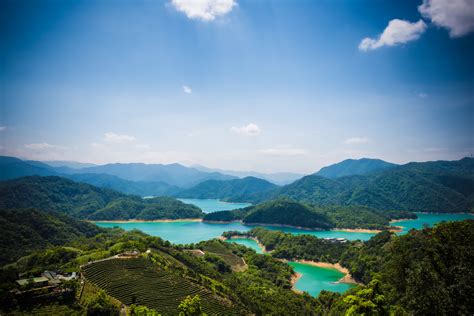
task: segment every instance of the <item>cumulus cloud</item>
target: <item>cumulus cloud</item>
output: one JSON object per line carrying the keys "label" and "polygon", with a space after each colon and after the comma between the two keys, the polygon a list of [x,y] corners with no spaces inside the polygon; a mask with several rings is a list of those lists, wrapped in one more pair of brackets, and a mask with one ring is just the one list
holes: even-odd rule
{"label": "cumulus cloud", "polygon": [[177,11],[183,12],[188,18],[193,19],[200,19],[206,21],[213,21],[216,17],[225,15],[230,12],[237,3],[235,0],[172,0],[171,3]]}
{"label": "cumulus cloud", "polygon": [[250,123],[250,124],[239,127],[233,127],[230,129],[233,133],[242,135],[251,136],[256,136],[260,134],[261,132],[261,130],[258,125],[254,124],[255,123]]}
{"label": "cumulus cloud", "polygon": [[365,144],[370,142],[370,139],[366,137],[353,137],[346,139],[344,142],[345,144],[350,145]]}
{"label": "cumulus cloud", "polygon": [[422,4],[417,8],[423,17],[430,19],[435,25],[448,29],[451,37],[460,37],[474,31],[474,1],[470,0],[424,0]]}
{"label": "cumulus cloud", "polygon": [[281,145],[273,148],[263,149],[259,150],[259,152],[265,155],[276,156],[297,156],[306,155],[307,153],[308,152],[304,149],[298,148],[293,148],[292,146],[286,145]]}
{"label": "cumulus cloud", "polygon": [[137,139],[133,136],[122,134],[117,134],[112,132],[108,132],[104,134],[104,141],[112,143],[127,143],[132,142],[136,140]]}
{"label": "cumulus cloud", "polygon": [[192,92],[192,91],[191,87],[184,85],[181,87],[183,88],[183,92],[187,94],[191,94]]}
{"label": "cumulus cloud", "polygon": [[45,142],[41,143],[24,144],[25,148],[35,150],[42,150],[49,149],[60,148],[60,146],[53,145]]}
{"label": "cumulus cloud", "polygon": [[425,31],[427,26],[424,21],[420,19],[419,21],[414,23],[407,21],[398,19],[394,19],[389,22],[387,27],[385,28],[383,32],[377,39],[373,38],[365,38],[360,42],[359,46],[359,50],[364,51],[373,50],[385,46],[393,46],[406,43],[418,39]]}

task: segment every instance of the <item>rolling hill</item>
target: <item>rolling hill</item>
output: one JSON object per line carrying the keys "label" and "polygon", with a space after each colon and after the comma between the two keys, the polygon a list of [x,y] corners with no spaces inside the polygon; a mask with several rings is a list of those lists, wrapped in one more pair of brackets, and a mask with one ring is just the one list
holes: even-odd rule
{"label": "rolling hill", "polygon": [[19,208],[36,208],[47,212],[52,211],[60,212],[78,218],[94,220],[118,220],[141,219],[147,220],[160,219],[196,218],[204,216],[202,211],[195,206],[187,204],[170,197],[160,197],[149,199],[143,199],[137,196],[127,195],[108,189],[98,188],[88,184],[79,183],[60,177],[46,177],[32,176],[6,181],[0,183],[0,209]]}
{"label": "rolling hill", "polygon": [[2,229],[0,236],[0,249],[2,249],[0,256],[0,266],[6,263],[16,260],[32,251],[41,250],[51,246],[58,246],[78,239],[82,237],[91,237],[103,231],[104,230],[95,225],[82,221],[73,218],[63,214],[55,212],[45,212],[35,209],[8,209],[0,208],[0,225]]}

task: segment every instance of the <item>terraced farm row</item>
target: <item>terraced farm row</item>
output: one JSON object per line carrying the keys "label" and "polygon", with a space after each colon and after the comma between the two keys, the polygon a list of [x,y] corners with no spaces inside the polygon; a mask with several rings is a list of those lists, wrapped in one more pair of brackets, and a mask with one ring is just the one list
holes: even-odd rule
{"label": "terraced farm row", "polygon": [[83,274],[86,280],[105,290],[106,293],[127,305],[134,304],[144,305],[157,311],[165,315],[173,315],[178,314],[178,306],[183,299],[189,295],[193,296],[199,294],[202,300],[203,311],[210,315],[228,315],[234,313],[231,303],[224,299],[219,297],[205,288],[187,279],[165,271],[161,270],[146,259],[142,258],[133,258],[129,259],[112,259],[93,263],[83,266]]}

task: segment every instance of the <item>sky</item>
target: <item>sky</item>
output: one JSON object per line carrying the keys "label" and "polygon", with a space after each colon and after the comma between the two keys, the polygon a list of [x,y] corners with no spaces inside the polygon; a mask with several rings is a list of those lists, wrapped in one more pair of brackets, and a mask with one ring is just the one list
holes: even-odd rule
{"label": "sky", "polygon": [[5,0],[0,2],[0,154],[35,160],[66,160],[97,163],[126,162],[201,164],[207,167],[246,171],[311,173],[326,165],[350,158],[371,157],[397,163],[434,160],[454,160],[474,154],[474,0],[371,1],[333,0],[304,1],[210,0],[20,1]]}

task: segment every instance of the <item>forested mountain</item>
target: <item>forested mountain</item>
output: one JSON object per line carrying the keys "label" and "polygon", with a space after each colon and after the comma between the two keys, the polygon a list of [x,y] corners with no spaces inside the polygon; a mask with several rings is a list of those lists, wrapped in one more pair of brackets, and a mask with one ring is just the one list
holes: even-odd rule
{"label": "forested mountain", "polygon": [[[209,179],[234,179],[234,177],[213,173],[202,172],[179,165],[118,164],[114,165],[96,166],[92,170],[88,164],[59,163],[52,166],[42,162],[29,160],[27,161],[12,157],[0,156],[0,181],[5,180],[34,175],[43,176],[58,176],[65,177],[80,182],[91,184],[99,187],[112,189],[123,193],[144,196],[170,196],[183,189],[175,185],[169,184],[166,180],[188,185],[194,185]],[[150,181],[138,180],[128,180],[122,177],[107,173],[104,169],[133,178],[139,179],[148,177],[155,180]],[[153,173],[153,169],[162,170],[157,173]],[[76,166],[83,166],[80,168],[72,168],[71,165]],[[150,169],[150,173],[147,175],[148,169]],[[178,179],[175,182],[172,178]],[[162,176],[164,180],[159,180]]]}
{"label": "forested mountain", "polygon": [[290,200],[284,199],[279,199],[261,203],[255,206],[250,206],[246,208],[229,211],[222,211],[205,214],[204,221],[209,221],[228,222],[240,220],[248,224],[275,224],[318,229],[342,228],[387,229],[391,219],[408,218],[416,218],[416,214],[405,211],[383,211],[377,210],[364,206],[327,206],[315,207]]}
{"label": "forested mountain", "polygon": [[184,166],[176,163],[167,165],[159,164],[129,163],[115,163],[79,169],[74,173],[93,173],[113,175],[127,180],[136,181],[157,182],[157,181],[167,183],[171,185],[182,187],[190,187],[204,181],[212,179],[219,180],[226,180],[235,179],[235,177],[215,172],[209,173],[200,171],[196,169]]}
{"label": "forested mountain", "polygon": [[15,260],[33,251],[45,249],[51,246],[56,246],[77,240],[83,237],[92,237],[104,230],[93,224],[82,221],[57,212],[46,212],[35,209],[5,209],[1,206],[0,211],[0,225],[2,232],[0,235],[0,266],[7,263]]}
{"label": "forested mountain", "polygon": [[288,225],[298,227],[325,229],[333,228],[334,226],[325,215],[317,212],[309,206],[297,202],[282,200],[278,200],[262,203],[252,208],[243,219],[243,222],[249,224],[269,224]]}
{"label": "forested mountain", "polygon": [[358,160],[354,159],[347,159],[341,162],[328,166],[324,167],[314,175],[322,176],[328,178],[336,178],[345,176],[358,175],[362,175],[370,173],[376,171],[387,170],[398,165],[391,163],[378,159],[363,158]]}
{"label": "forested mountain", "polygon": [[21,178],[0,183],[0,209],[19,208],[35,208],[46,211],[55,211],[64,213],[77,218],[97,220],[159,219],[195,218],[204,216],[202,211],[196,207],[168,197],[161,197],[150,199],[143,199],[137,196],[126,195],[112,190],[99,188],[83,183],[79,183],[60,177],[45,177],[33,176]]}
{"label": "forested mountain", "polygon": [[388,170],[375,172],[364,176],[352,176],[330,179],[316,175],[307,176],[291,184],[276,190],[267,196],[261,196],[260,200],[275,198],[277,196],[282,196],[315,205],[365,205],[376,209],[387,210],[399,210],[437,212],[469,212],[474,210],[474,158],[465,158],[458,161],[443,161],[420,163],[413,163],[392,168]]}
{"label": "forested mountain", "polygon": [[22,160],[17,158],[4,156],[0,156],[0,181],[12,179],[27,176],[34,175],[45,176],[58,175],[58,173],[52,170],[45,165],[46,167],[28,163]]}
{"label": "forested mountain", "polygon": [[265,180],[253,177],[245,177],[247,178],[223,181],[215,180],[211,180],[205,181],[189,189],[178,192],[176,196],[183,198],[208,198],[219,199],[231,202],[245,202],[253,200],[252,196],[263,194],[277,188],[277,186]]}

